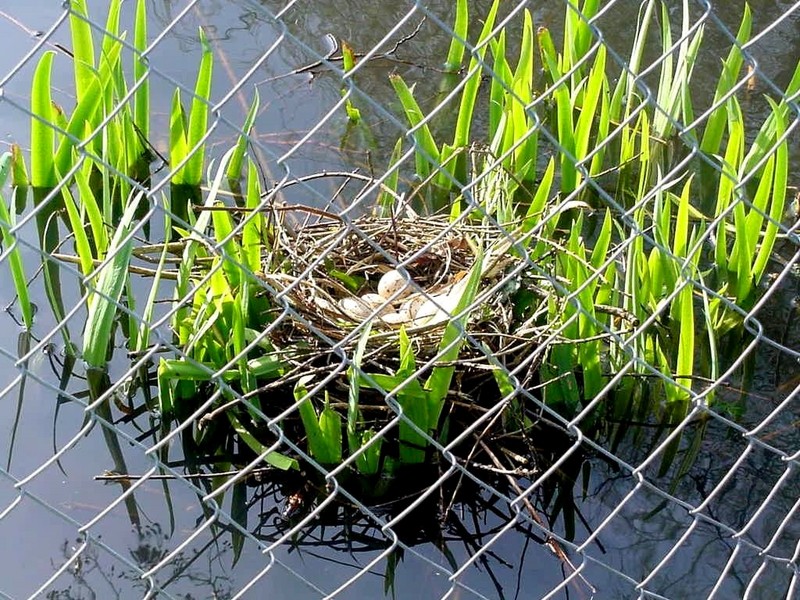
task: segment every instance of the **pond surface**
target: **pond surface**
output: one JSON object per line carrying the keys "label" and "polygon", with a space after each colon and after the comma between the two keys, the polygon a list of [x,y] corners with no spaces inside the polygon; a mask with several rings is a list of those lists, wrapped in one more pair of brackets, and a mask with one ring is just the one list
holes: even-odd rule
{"label": "pond surface", "polygon": [[[564,453],[588,454],[584,469],[568,473],[578,481],[573,491],[579,513],[573,538],[579,546],[597,530],[601,533],[565,563],[544,544],[545,534],[507,496],[484,494],[479,509],[464,502],[460,523],[449,522],[443,540],[412,543],[396,566],[393,593],[395,598],[531,598],[548,596],[568,598],[707,597],[721,578],[716,598],[788,598],[798,566],[794,551],[800,535],[796,517],[800,486],[793,456],[799,447],[797,385],[800,370],[796,359],[765,340],[800,350],[796,286],[787,282],[758,315],[766,329],[760,334],[753,388],[742,400],[735,379],[721,400],[739,408],[739,424],[712,418],[699,445],[697,459],[679,476],[658,473],[658,461],[643,463],[653,448],[628,439],[614,449],[617,461],[568,441]],[[247,527],[261,544],[248,537],[240,549],[235,534],[207,526],[216,515],[202,511],[197,489],[181,481],[150,478],[135,491],[135,510],[120,501],[121,484],[94,478],[116,468],[99,428],[81,436],[84,404],[58,401],[63,339],[51,335],[19,379],[17,309],[12,305],[0,318],[0,383],[0,578],[0,598],[27,598],[39,591],[48,598],[145,598],[151,585],[139,573],[153,568],[163,598],[318,598],[344,585],[340,598],[383,598],[391,537],[380,530],[387,514],[359,515],[350,525],[359,535],[345,540],[341,521],[309,523],[307,535],[270,548],[286,528],[285,501],[279,492],[259,483],[246,489],[251,505]],[[326,172],[381,171],[397,138],[405,132],[387,76],[392,71],[419,83],[420,95],[433,105],[449,40],[434,22],[452,20],[450,0],[426,3],[427,19],[421,24],[424,10],[404,1],[376,8],[362,2],[291,2],[224,0],[192,3],[148,1],[150,37],[166,32],[152,51],[153,144],[164,152],[171,96],[176,83],[191,90],[198,57],[197,27],[204,27],[216,53],[215,99],[227,94],[273,48],[222,110],[212,146],[218,156],[236,140],[234,126],[241,123],[256,86],[263,102],[256,127],[260,159],[269,179]],[[6,51],[0,54],[0,77],[16,71],[5,81],[0,106],[2,141],[27,146],[29,85],[38,55],[17,66],[63,15],[57,2],[31,0],[0,7],[0,30]],[[779,87],[786,85],[800,56],[800,10],[790,2],[752,2],[756,33],[782,20],[754,46],[761,72]],[[391,58],[373,61],[354,78],[363,95],[355,97],[371,125],[369,131],[349,130],[342,110],[330,112],[341,98],[341,81],[319,69],[294,73],[329,51],[328,33],[351,44],[356,52],[366,52],[386,38],[385,51],[407,35]],[[598,23],[610,45],[626,56],[639,3],[618,1]],[[716,71],[730,41],[710,24],[699,70],[699,91],[710,95]],[[131,437],[123,445],[129,474],[145,474],[153,465],[134,438],[149,444],[145,416],[120,426]],[[285,200],[324,207],[342,181],[329,178],[295,188]],[[42,337],[56,328],[39,277],[30,288],[39,309],[35,332]],[[55,100],[68,106],[73,85],[65,57],[54,73]],[[531,4],[536,25],[554,25],[562,21],[562,2]],[[735,3],[718,3],[716,17],[735,31],[741,14]],[[0,262],[0,306],[11,305],[15,297],[5,262]],[[482,548],[486,549],[460,573],[456,588],[448,579],[454,565],[463,566]],[[70,46],[66,22],[47,41]],[[758,444],[741,433],[766,422]],[[67,307],[80,302],[75,285],[64,290]],[[112,380],[123,376],[129,365],[124,360],[113,363]],[[657,570],[645,588],[661,595],[641,594],[635,586]],[[473,14],[485,14],[489,1],[470,2]],[[33,226],[22,231],[27,242],[37,244]],[[646,484],[623,467],[639,465]],[[563,518],[550,524],[557,534],[565,535]],[[686,510],[708,500],[700,517]],[[93,543],[85,546],[82,527],[88,524]],[[731,471],[735,474],[726,486],[714,488]],[[80,332],[81,314],[72,318],[73,329]],[[122,22],[131,23],[129,2]],[[538,514],[548,514],[532,497]],[[759,81],[755,95],[769,86]],[[33,250],[23,253],[33,265]],[[78,552],[80,561],[64,562]]]}

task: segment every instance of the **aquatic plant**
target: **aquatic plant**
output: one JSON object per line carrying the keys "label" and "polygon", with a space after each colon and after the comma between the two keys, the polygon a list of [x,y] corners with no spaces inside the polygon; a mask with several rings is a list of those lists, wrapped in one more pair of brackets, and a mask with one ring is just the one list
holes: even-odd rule
{"label": "aquatic plant", "polygon": [[[404,77],[389,76],[410,133],[394,145],[373,214],[354,219],[317,210],[318,221],[298,228],[265,189],[246,144],[260,106],[255,95],[238,140],[218,162],[205,154],[213,67],[212,48],[200,30],[200,63],[188,112],[176,89],[170,115],[169,146],[172,192],[157,199],[167,210],[163,231],[151,246],[137,245],[138,208],[157,204],[147,193],[150,118],[146,63],[135,52],[132,83],[124,79],[118,2],[112,2],[105,36],[93,40],[85,1],[75,2],[72,17],[76,106],[71,112],[53,106],[49,86],[54,54],[44,54],[33,77],[30,182],[48,208],[39,213],[42,250],[51,255],[59,242],[50,218],[59,214],[70,233],[89,312],[80,353],[89,370],[104,371],[118,323],[134,356],[152,353],[153,333],[148,326],[165,279],[175,281],[169,306],[170,354],[159,356],[156,377],[160,447],[180,431],[186,455],[216,457],[222,470],[249,461],[297,471],[301,455],[321,470],[342,469],[372,478],[426,463],[436,446],[454,443],[479,420],[516,442],[533,424],[523,398],[537,393],[556,414],[601,429],[644,405],[647,416],[668,426],[685,416],[696,393],[713,402],[699,382],[720,373],[719,341],[742,325],[739,308],[754,306],[779,232],[789,174],[786,101],[771,103],[771,113],[749,145],[739,103],[731,92],[744,62],[737,45],[723,63],[714,105],[704,123],[682,130],[677,123],[694,123],[691,80],[704,30],[690,21],[687,2],[680,31],[673,33],[665,6],[645,1],[627,67],[615,80],[604,45],[592,33],[600,1],[588,0],[565,11],[563,48],[524,10],[518,48],[512,57],[506,25],[496,26],[501,5],[495,0],[469,47],[469,3],[458,0],[445,77],[452,79],[470,49],[464,75],[450,95],[459,108],[446,143]],[[651,100],[643,88],[641,65],[654,19],[660,23],[661,72]],[[153,259],[152,284],[145,306],[137,307],[130,289],[133,256]],[[10,260],[26,326],[32,323],[19,259]],[[342,105],[350,125],[369,128],[348,87]],[[143,0],[135,16],[134,48],[141,53],[147,46]],[[55,314],[64,315],[57,296],[57,267],[49,260],[45,272]],[[0,212],[5,251],[16,257],[12,216]],[[359,55],[343,44],[343,73],[354,76]],[[676,136],[694,147],[696,158],[672,155]],[[380,281],[389,274],[401,279],[401,290],[381,294]],[[18,181],[27,179],[22,161],[3,158]],[[750,13],[745,9],[738,42],[749,39]],[[224,493],[229,483],[213,481],[210,493]],[[406,174],[414,176],[414,188],[401,195]],[[413,168],[402,159],[409,143],[413,149]],[[103,398],[103,384],[93,385],[92,400]],[[485,72],[492,76],[484,96],[479,89]],[[800,89],[800,68],[786,94]],[[139,382],[149,399],[150,383],[145,372]]]}
{"label": "aquatic plant", "polygon": [[[562,342],[551,344],[541,367],[545,402],[574,415],[624,370],[645,375],[653,367],[664,376],[658,379],[669,401],[686,401],[697,376],[714,378],[718,373],[717,340],[741,323],[741,313],[728,309],[732,302],[744,309],[753,306],[783,215],[787,182],[786,102],[771,102],[771,112],[748,149],[745,145],[744,120],[735,95],[728,94],[740,74],[744,58],[739,49],[749,38],[751,15],[746,6],[736,42],[722,66],[714,104],[702,127],[702,142],[694,130],[676,131],[675,123],[693,123],[691,77],[702,42],[703,26],[692,22],[688,3],[684,2],[681,30],[673,37],[667,6],[654,1],[643,2],[629,62],[614,84],[603,43],[592,35],[591,22],[601,3],[589,0],[566,10],[563,51],[558,52],[544,26],[534,37],[532,15],[525,10],[519,52],[513,69],[506,55],[506,30],[492,31],[499,3],[494,3],[477,38],[461,91],[453,144],[440,145],[433,139],[431,122],[414,97],[413,88],[396,75],[391,80],[410,127],[415,159],[415,177],[423,183],[415,193],[451,207],[452,217],[458,217],[467,194],[469,208],[503,225],[534,211],[538,222],[520,232],[507,224],[509,236],[538,234],[539,243],[528,264],[554,282],[548,319]],[[648,101],[640,71],[653,20],[660,21],[661,67],[656,89]],[[488,130],[478,138],[469,134],[479,116],[474,87],[484,71],[492,74],[485,115]],[[476,142],[489,149],[486,162],[468,174],[452,157],[465,157]],[[672,137],[700,146],[700,157],[692,162],[671,156]],[[508,175],[494,194],[478,195],[474,184],[499,169]],[[553,152],[557,157],[560,194],[548,196],[553,178],[551,157],[546,169],[539,158]],[[547,127],[558,144],[553,151],[542,153],[539,131]],[[545,78],[534,79],[533,59],[537,45]],[[704,321],[708,339],[695,339],[695,322]],[[713,189],[718,202],[709,208],[701,200]],[[784,96],[796,94],[800,68]],[[714,248],[712,262],[700,260],[711,244]],[[697,365],[697,354],[713,357],[706,365]],[[666,328],[650,326],[657,314]],[[510,200],[505,207],[491,199],[499,196]],[[716,155],[724,139],[728,142],[723,156]],[[616,178],[612,187],[606,187],[612,173]],[[397,178],[386,181],[396,191]],[[683,181],[680,194],[671,190]],[[550,261],[539,260],[549,250]]]}
{"label": "aquatic plant", "polygon": [[22,320],[26,330],[30,331],[33,326],[33,316],[34,312],[29,293],[26,273],[18,240],[12,231],[16,225],[13,211],[9,211],[2,191],[6,184],[11,167],[12,159],[12,154],[7,152],[0,155],[0,231],[2,238],[3,253],[6,257],[19,304]]}

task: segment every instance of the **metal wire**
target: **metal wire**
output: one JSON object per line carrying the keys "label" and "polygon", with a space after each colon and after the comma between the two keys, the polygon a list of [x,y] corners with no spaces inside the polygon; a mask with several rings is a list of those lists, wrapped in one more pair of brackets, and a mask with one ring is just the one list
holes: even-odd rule
{"label": "metal wire", "polygon": [[[752,211],[756,178],[784,140],[797,151],[798,96],[782,98],[788,79],[773,64],[780,44],[797,53],[790,31],[800,23],[800,3],[758,18],[749,41],[740,44],[729,12],[715,2],[663,3],[666,16],[686,10],[693,21],[666,51],[645,53],[647,65],[632,66],[617,27],[650,4],[609,0],[587,16],[581,3],[504,3],[492,32],[508,31],[508,46],[516,44],[525,9],[541,27],[571,7],[590,34],[584,59],[525,101],[517,88],[504,90],[530,118],[530,131],[500,157],[476,144],[470,150],[488,166],[457,186],[464,213],[409,250],[395,230],[376,232],[364,218],[397,173],[410,174],[419,160],[435,173],[445,168],[420,143],[426,129],[450,122],[473,72],[483,77],[479,98],[503,75],[480,45],[453,32],[454,2],[399,2],[390,7],[361,4],[358,14],[332,21],[332,4],[313,2],[154,2],[149,8],[149,44],[140,52],[129,35],[114,35],[127,62],[138,56],[147,67],[85,141],[74,138],[76,159],[55,190],[5,223],[0,265],[0,318],[8,332],[20,330],[21,310],[11,277],[15,252],[21,253],[38,310],[33,332],[0,340],[0,403],[9,454],[0,466],[1,598],[373,597],[488,598],[796,598],[800,549],[797,402],[800,391],[797,303],[800,257],[797,214],[788,210],[778,229],[779,247],[755,302],[740,307],[636,215],[654,212],[699,164],[732,181],[737,200],[686,243],[712,254],[721,228],[743,207]],[[78,339],[109,255],[88,275],[66,259],[76,242],[61,226],[59,248],[48,252],[36,234],[40,219],[53,211],[75,175],[92,161],[143,194],[144,209],[129,237],[142,245],[167,221],[191,231],[198,215],[180,214],[165,200],[176,173],[206,145],[210,193],[219,160],[243,134],[265,190],[257,205],[298,245],[311,224],[332,224],[318,247],[282,278],[258,272],[259,293],[272,301],[270,325],[246,341],[243,351],[212,368],[197,361],[169,329],[175,315],[202,303],[204,289],[230,265],[248,270],[229,245],[246,228],[243,220],[221,241],[194,230],[206,256],[219,261],[194,278],[187,293],[173,303],[174,284],[164,277],[152,315],[141,313],[150,286],[127,288],[127,301],[115,301],[120,324],[150,332],[146,351],[128,352],[123,332],[117,332],[106,388],[93,397],[90,370],[64,350]],[[444,348],[420,357],[414,373],[392,390],[365,365],[382,351],[367,344],[364,363],[354,357],[370,317],[339,333],[302,304],[331,294],[319,274],[349,244],[374,262],[410,270],[447,247],[446,271],[459,261],[458,238],[479,221],[478,238],[521,258],[498,276],[473,304],[498,307],[514,285],[544,283],[567,318],[528,332],[505,331],[502,349],[488,347],[507,315],[496,307],[493,329],[477,332],[453,320],[468,363],[502,384],[492,403],[470,404],[474,390],[458,388],[452,400],[470,415],[441,439],[420,428],[402,394],[418,388],[448,357]],[[482,203],[492,178],[535,135],[558,164],[564,159],[576,166],[582,182],[555,205],[553,214],[582,207],[589,192],[617,218],[616,245],[578,287],[550,272],[512,225],[501,223]],[[99,150],[144,83],[161,94],[179,90],[186,104],[205,102],[176,61],[180,47],[198,48],[194,32],[199,24],[212,40],[216,69],[206,132],[181,163],[169,166],[156,156],[146,182],[117,171]],[[664,327],[685,286],[701,302],[718,304],[741,317],[740,349],[713,378],[689,384],[641,350],[649,333]],[[30,80],[39,58],[49,50],[71,74],[69,19],[81,19],[78,3],[66,2],[42,16],[12,6],[0,11],[0,34],[16,40],[0,74],[0,124],[41,120],[30,107]],[[624,118],[585,156],[565,146],[546,118],[563,86],[585,75],[602,47],[617,78],[631,78],[638,97]],[[760,115],[755,94],[763,92],[788,103],[786,132],[747,171],[731,175],[702,150],[698,131],[733,97]],[[659,74],[679,60],[681,49],[702,29],[721,48],[740,47],[747,72],[690,119],[676,120],[657,90]],[[379,415],[369,442],[332,468],[310,454],[298,428],[301,399],[325,395],[345,413],[349,393],[341,381],[358,373],[382,400],[362,409]],[[676,158],[632,206],[591,171],[593,160],[619,143],[624,130],[649,110],[668,124]],[[545,402],[547,353],[588,318],[620,353],[599,389],[570,415]],[[599,305],[590,310],[581,302],[639,244],[674,261],[681,284],[641,321]],[[306,336],[327,360],[324,370],[310,359],[285,377],[292,386],[315,374],[311,389],[277,408],[260,404],[230,381],[242,358],[287,331]],[[374,83],[394,72],[423,80],[443,76],[440,57],[455,37],[468,55],[458,79],[409,127],[394,96]],[[625,437],[607,400],[630,379],[684,386],[686,410],[670,423],[637,412]],[[400,431],[426,443],[426,472],[401,483],[353,476],[372,450],[395,441]],[[180,358],[202,371],[203,396],[182,410],[180,423],[166,427],[156,391],[156,367],[161,357]],[[191,453],[236,407],[249,415],[239,434],[260,436],[260,451],[219,453],[216,464]],[[161,156],[169,142],[169,101],[154,95],[152,147]],[[65,314],[49,310],[44,270],[53,264],[60,272]],[[349,145],[358,130],[344,116],[352,102],[382,139]],[[494,445],[498,424],[510,420],[513,406],[531,428],[512,431],[517,446]],[[425,183],[414,179],[393,193],[400,210],[390,219],[395,228]],[[256,88],[264,105],[253,131],[242,131],[243,116]],[[103,8],[91,5],[87,22],[98,40],[108,31]],[[303,472],[287,474],[269,465],[276,453],[295,458]],[[345,69],[340,54],[344,40],[358,53],[355,68]],[[468,3],[478,29],[491,3]],[[239,55],[228,54],[245,35],[258,41]],[[29,148],[28,131],[14,128],[11,141]],[[544,240],[547,217],[524,235]],[[657,414],[669,414],[665,399],[650,391]],[[380,496],[392,484],[408,491],[407,497]],[[134,13],[124,4],[121,29],[131,29]],[[423,300],[442,302],[443,296],[419,285]],[[387,169],[392,145],[400,137],[405,146]],[[58,87],[55,100],[69,107],[72,92]],[[702,46],[698,65],[719,64]],[[546,255],[575,252],[553,241]],[[286,132],[262,116],[288,118]],[[69,138],[66,122],[44,123]],[[6,206],[16,210],[7,186],[3,191]],[[58,86],[75,85],[57,73]],[[521,346],[516,362],[505,362]]]}

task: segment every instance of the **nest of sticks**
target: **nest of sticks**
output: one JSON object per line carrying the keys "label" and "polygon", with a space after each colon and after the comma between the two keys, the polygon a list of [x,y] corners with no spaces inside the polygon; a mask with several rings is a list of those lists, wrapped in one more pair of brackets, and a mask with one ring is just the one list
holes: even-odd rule
{"label": "nest of sticks", "polygon": [[[276,292],[281,315],[271,333],[271,342],[281,349],[304,348],[303,357],[345,351],[350,353],[358,343],[367,321],[371,324],[367,345],[369,361],[387,366],[397,361],[399,332],[401,327],[414,345],[417,361],[428,360],[437,354],[446,326],[456,317],[471,341],[464,344],[457,363],[472,371],[481,370],[490,377],[490,358],[510,369],[533,352],[545,335],[541,311],[521,315],[515,306],[521,293],[546,298],[546,293],[536,285],[536,280],[496,226],[451,221],[445,217],[378,218],[370,216],[347,222],[337,218],[322,219],[292,230],[277,223],[272,250],[264,257],[264,279]],[[471,272],[480,267],[480,279],[474,302],[460,316],[455,313]],[[291,361],[307,367],[307,360]]]}

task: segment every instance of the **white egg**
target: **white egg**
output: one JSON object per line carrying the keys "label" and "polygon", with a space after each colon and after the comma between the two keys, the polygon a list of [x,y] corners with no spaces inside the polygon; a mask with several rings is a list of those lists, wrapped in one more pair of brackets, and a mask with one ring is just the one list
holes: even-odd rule
{"label": "white egg", "polygon": [[378,294],[370,293],[366,293],[361,296],[360,299],[369,306],[377,308],[386,304],[386,298]]}
{"label": "white egg", "polygon": [[437,324],[449,320],[454,314],[465,290],[468,278],[464,278],[438,294],[432,295],[423,303],[418,308],[414,318],[417,325],[428,325]]}
{"label": "white egg", "polygon": [[412,320],[416,317],[419,310],[426,302],[426,297],[422,294],[416,294],[406,300],[401,306],[399,312],[407,316],[408,320]]}
{"label": "white egg", "polygon": [[402,298],[412,292],[412,287],[409,279],[403,276],[399,271],[392,269],[383,275],[379,281],[378,286],[378,294],[385,299],[393,297],[397,294],[396,299]]}
{"label": "white egg", "polygon": [[448,317],[438,306],[442,299],[437,297],[435,301],[430,299],[424,301],[418,308],[414,317],[415,325],[426,325],[436,323]]}
{"label": "white egg", "polygon": [[358,321],[369,318],[374,312],[373,308],[359,298],[349,297],[339,300],[338,304],[340,309],[350,318],[356,321]]}
{"label": "white egg", "polygon": [[404,313],[400,312],[392,312],[380,316],[381,320],[387,324],[394,325],[400,325],[409,321],[408,315]]}
{"label": "white egg", "polygon": [[371,293],[361,295],[360,300],[370,308],[373,312],[377,312],[378,315],[384,314],[392,310],[391,304],[387,304],[385,298],[377,294]]}

